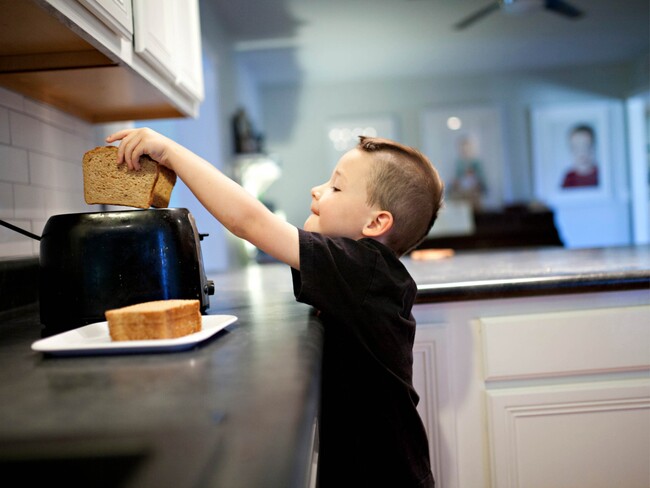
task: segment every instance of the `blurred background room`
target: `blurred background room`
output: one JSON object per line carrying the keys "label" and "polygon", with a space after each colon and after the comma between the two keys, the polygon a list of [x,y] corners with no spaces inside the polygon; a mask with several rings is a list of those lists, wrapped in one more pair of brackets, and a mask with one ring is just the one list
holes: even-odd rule
{"label": "blurred background room", "polygon": [[[271,208],[300,227],[309,213],[311,187],[326,180],[339,157],[355,143],[358,134],[377,134],[420,148],[438,167],[447,185],[446,206],[423,247],[461,250],[524,246],[605,247],[648,243],[650,238],[649,193],[650,81],[650,8],[647,0],[571,0],[569,7],[554,8],[556,3],[531,0],[492,2],[487,0],[199,0],[204,97],[196,117],[157,117],[91,124],[43,101],[33,101],[0,77],[0,150],[4,156],[0,174],[0,216],[38,234],[50,214],[85,210],[80,186],[70,182],[80,173],[81,154],[89,147],[101,144],[104,134],[124,125],[149,126],[182,143],[243,183]],[[233,241],[179,182],[170,206],[189,208],[208,237],[203,243],[206,271],[213,272],[265,257]],[[37,253],[37,245],[8,230],[0,230],[0,256]],[[36,149],[19,139],[20,126],[47,135]],[[29,160],[29,171],[20,164],[23,159]],[[576,139],[572,132],[583,127]]]}

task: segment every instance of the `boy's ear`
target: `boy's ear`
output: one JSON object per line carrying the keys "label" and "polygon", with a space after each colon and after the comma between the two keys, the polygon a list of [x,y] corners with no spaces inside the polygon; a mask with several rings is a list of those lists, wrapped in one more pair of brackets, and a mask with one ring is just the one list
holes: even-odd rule
{"label": "boy's ear", "polygon": [[378,238],[388,233],[392,227],[393,223],[393,216],[389,211],[381,210],[376,212],[373,219],[366,224],[361,233],[366,237]]}

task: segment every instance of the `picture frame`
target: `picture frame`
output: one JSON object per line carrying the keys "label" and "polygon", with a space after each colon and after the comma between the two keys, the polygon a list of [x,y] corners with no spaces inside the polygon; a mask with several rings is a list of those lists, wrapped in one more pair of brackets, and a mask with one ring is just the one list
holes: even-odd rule
{"label": "picture frame", "polygon": [[[445,185],[445,200],[450,204],[455,201],[469,204],[474,211],[484,209],[501,207],[504,199],[504,161],[502,122],[502,114],[499,107],[491,105],[432,107],[421,112],[421,148],[437,169]],[[472,174],[467,177],[468,167]]]}
{"label": "picture frame", "polygon": [[614,131],[613,103],[603,100],[589,102],[551,105],[531,108],[531,120],[534,185],[535,196],[545,203],[553,206],[569,204],[586,204],[597,201],[604,201],[612,197],[612,161],[614,153],[613,135]]}

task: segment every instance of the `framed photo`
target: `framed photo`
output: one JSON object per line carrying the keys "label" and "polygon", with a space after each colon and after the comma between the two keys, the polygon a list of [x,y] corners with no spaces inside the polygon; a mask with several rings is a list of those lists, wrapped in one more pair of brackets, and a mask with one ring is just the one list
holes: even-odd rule
{"label": "framed photo", "polygon": [[611,179],[613,147],[612,138],[613,130],[612,103],[604,100],[586,103],[539,107],[532,110],[531,119],[535,193],[537,197],[546,203],[553,205],[568,203],[585,203],[596,200],[606,200],[612,196],[612,183]]}
{"label": "framed photo", "polygon": [[434,108],[424,111],[421,116],[422,132],[422,150],[437,168],[446,186],[445,200],[449,201],[462,201],[468,203],[475,210],[491,207],[499,207],[503,201],[503,172],[504,160],[500,110],[492,106]]}

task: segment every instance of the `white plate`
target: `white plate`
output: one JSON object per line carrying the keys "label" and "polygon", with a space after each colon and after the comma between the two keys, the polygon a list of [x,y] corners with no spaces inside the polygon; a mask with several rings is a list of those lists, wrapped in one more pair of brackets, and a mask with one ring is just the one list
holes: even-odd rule
{"label": "white plate", "polygon": [[191,348],[212,336],[237,320],[237,317],[230,315],[207,315],[202,317],[202,330],[192,334],[172,339],[141,340],[127,341],[112,341],[109,334],[107,322],[100,322],[91,324],[36,341],[31,346],[33,350],[50,354],[61,355],[125,354],[130,353],[178,351]]}

